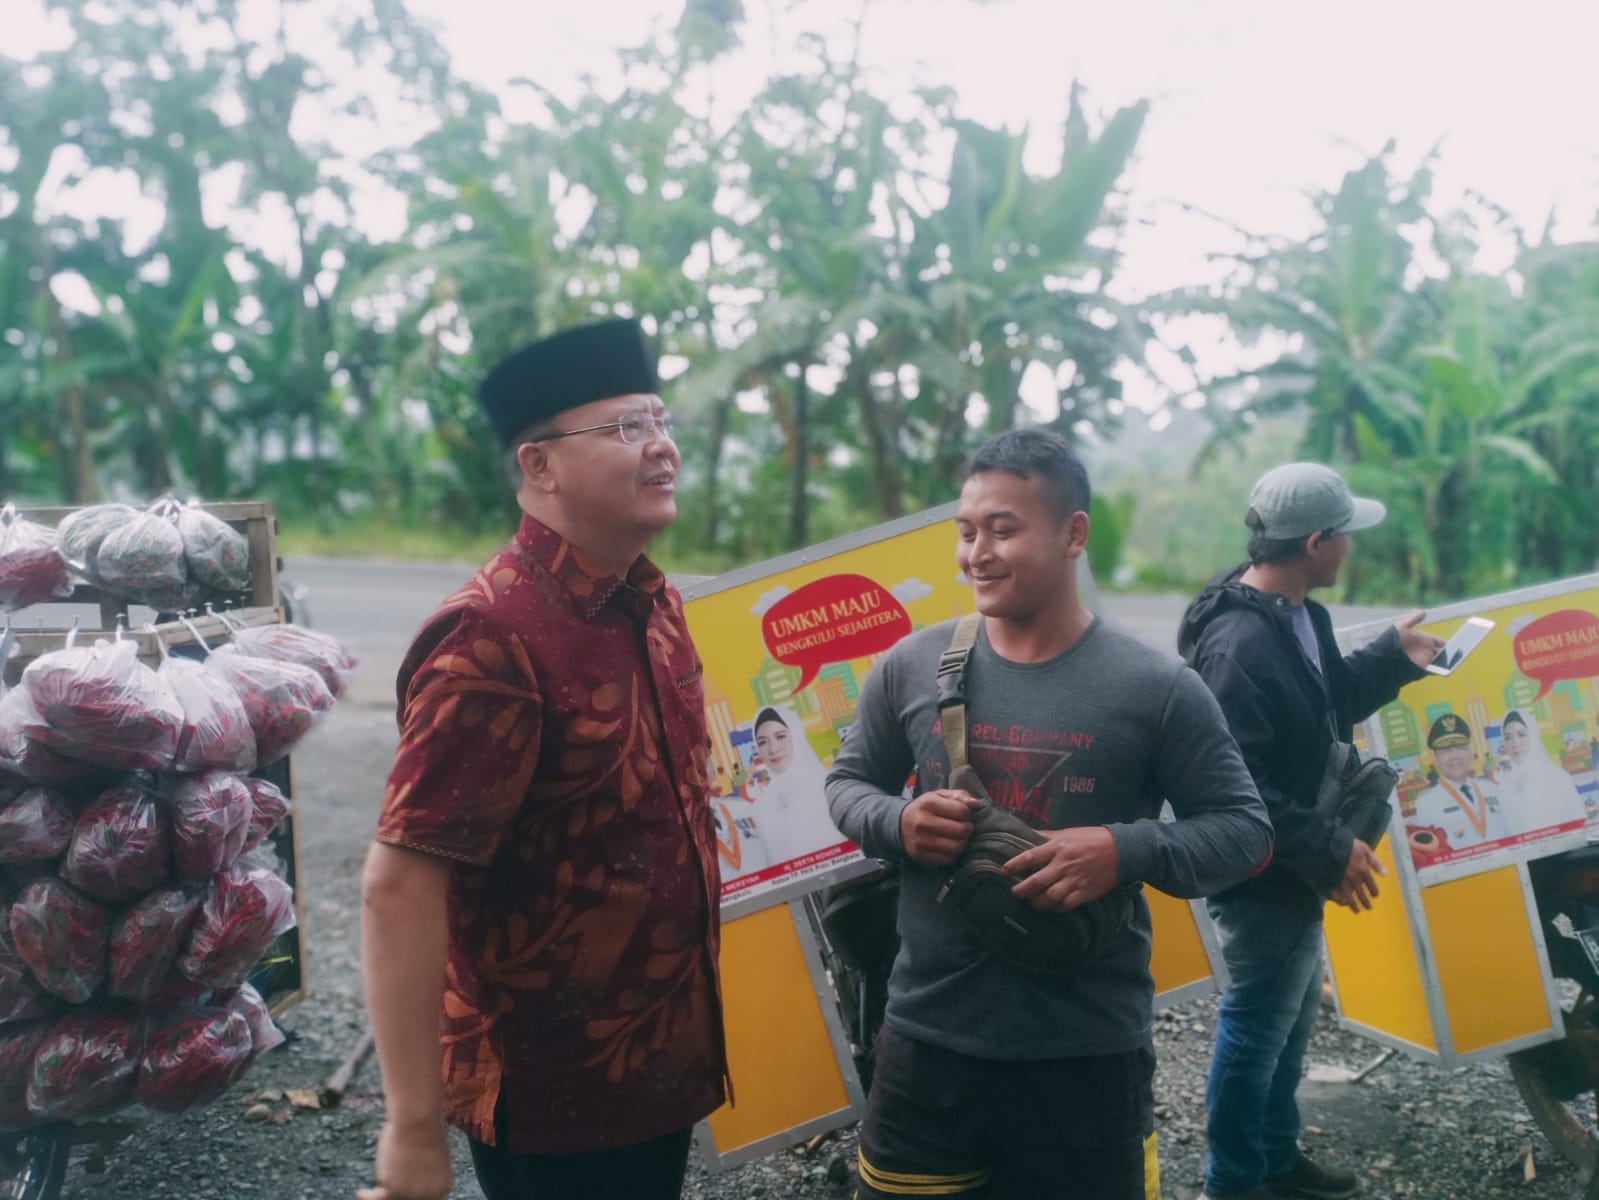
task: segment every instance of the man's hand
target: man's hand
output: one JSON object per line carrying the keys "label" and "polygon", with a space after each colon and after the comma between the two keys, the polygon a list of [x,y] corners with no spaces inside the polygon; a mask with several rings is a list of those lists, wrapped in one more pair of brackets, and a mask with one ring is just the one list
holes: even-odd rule
{"label": "man's hand", "polygon": [[1117,883],[1118,854],[1110,830],[1103,826],[1087,826],[1047,832],[1045,843],[1016,855],[1004,865],[1005,872],[1012,875],[1026,875],[1012,887],[1012,893],[1039,911],[1059,911],[1069,909],[1105,894]]}
{"label": "man's hand", "polygon": [[907,856],[914,861],[929,865],[946,865],[954,861],[971,837],[972,829],[971,812],[980,802],[966,792],[953,789],[939,789],[919,794],[900,813],[900,832]]}
{"label": "man's hand", "polygon": [[1341,881],[1332,890],[1329,898],[1356,913],[1371,909],[1373,900],[1378,894],[1377,875],[1386,875],[1386,871],[1368,844],[1355,838]]}
{"label": "man's hand", "polygon": [[1434,635],[1420,631],[1416,627],[1425,617],[1425,610],[1417,609],[1395,623],[1403,650],[1414,666],[1423,667],[1434,659],[1445,644],[1445,640]]}
{"label": "man's hand", "polygon": [[357,1189],[356,1200],[443,1200],[450,1193],[452,1180],[450,1153],[442,1121],[434,1121],[415,1128],[403,1128],[386,1121],[379,1134],[376,1156],[375,1187]]}

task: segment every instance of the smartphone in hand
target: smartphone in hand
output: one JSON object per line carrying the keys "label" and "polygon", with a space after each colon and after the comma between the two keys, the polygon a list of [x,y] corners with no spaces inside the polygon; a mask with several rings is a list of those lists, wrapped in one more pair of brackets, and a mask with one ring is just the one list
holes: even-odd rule
{"label": "smartphone in hand", "polygon": [[1449,675],[1483,639],[1494,626],[1494,622],[1490,619],[1478,616],[1468,618],[1450,638],[1434,658],[1423,669],[1435,675]]}

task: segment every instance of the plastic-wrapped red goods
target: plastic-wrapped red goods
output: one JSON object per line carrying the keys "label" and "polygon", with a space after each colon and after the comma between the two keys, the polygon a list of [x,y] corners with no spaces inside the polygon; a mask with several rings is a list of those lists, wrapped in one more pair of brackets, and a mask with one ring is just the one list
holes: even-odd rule
{"label": "plastic-wrapped red goods", "polygon": [[163,513],[167,506],[163,503],[123,524],[103,539],[96,552],[95,565],[103,587],[161,611],[179,611],[192,606],[194,591],[188,578],[183,541],[175,522]]}
{"label": "plastic-wrapped red goods", "polygon": [[140,515],[136,509],[121,503],[108,503],[80,509],[63,518],[56,531],[61,555],[71,570],[87,582],[102,584],[97,565],[98,548],[108,536]]}
{"label": "plastic-wrapped red goods", "polygon": [[100,642],[90,647],[72,647],[42,655],[25,668],[22,687],[29,695],[40,721],[22,724],[23,734],[66,755],[94,765],[125,770],[166,768],[172,761],[184,723],[183,709],[159,674],[139,662],[133,641]]}
{"label": "plastic-wrapped red goods", "polygon": [[145,1054],[140,1062],[134,1092],[136,1101],[155,1111],[176,1112],[210,1103],[225,1091],[248,1067],[252,1058],[251,1033],[243,1014],[223,1008],[205,1007],[184,1012],[157,1025],[148,1036]]}
{"label": "plastic-wrapped red goods", "polygon": [[106,1115],[126,1105],[133,1097],[135,1075],[143,1052],[143,1019],[133,1014],[117,1010],[72,1014],[58,1020],[45,1036],[33,1056],[27,1094],[27,1107],[34,1117],[49,1120],[67,1120]]}
{"label": "plastic-wrapped red goods", "polygon": [[183,726],[172,764],[175,770],[194,772],[217,769],[244,773],[253,769],[256,762],[256,743],[255,734],[238,693],[218,675],[205,669],[202,663],[186,658],[168,658],[157,671],[178,701],[183,713]]}
{"label": "plastic-wrapped red goods", "polygon": [[66,795],[54,790],[35,786],[27,789],[0,807],[0,863],[16,863],[46,861],[57,857],[66,849],[72,835],[74,820],[72,809]]}
{"label": "plastic-wrapped red goods", "polygon": [[46,1015],[54,1009],[56,1003],[34,980],[24,961],[16,952],[11,938],[8,920],[0,922],[0,1026]]}
{"label": "plastic-wrapped red goods", "polygon": [[59,552],[55,530],[20,517],[14,505],[6,504],[0,511],[0,609],[13,609],[71,595],[72,587],[66,564]]}
{"label": "plastic-wrapped red goods", "polygon": [[200,907],[200,895],[193,890],[174,887],[156,890],[123,911],[116,919],[111,932],[109,956],[110,977],[109,990],[113,996],[146,1003],[160,995],[171,976],[178,956],[189,936]]}
{"label": "plastic-wrapped red goods", "polygon": [[26,964],[37,982],[48,992],[71,1003],[81,1003],[89,999],[106,979],[110,920],[106,909],[56,877],[41,877],[28,884],[11,907],[9,919],[14,948]]}
{"label": "plastic-wrapped red goods", "polygon": [[245,983],[231,993],[217,993],[213,998],[213,1003],[219,1003],[224,1007],[243,1016],[249,1028],[251,1037],[250,1057],[252,1061],[261,1053],[284,1043],[288,1039],[272,1019],[269,1008],[258,990],[250,983]]}
{"label": "plastic-wrapped red goods", "polygon": [[250,554],[247,538],[226,522],[202,509],[195,500],[177,511],[175,521],[183,546],[188,575],[193,581],[218,591],[232,593],[247,589],[250,582]]}
{"label": "plastic-wrapped red goods", "polygon": [[26,688],[16,687],[0,695],[0,772],[8,772],[28,782],[59,788],[90,788],[108,783],[118,773],[112,769],[94,765],[61,755],[43,743],[34,741],[25,733],[26,729],[38,727],[43,722]]}
{"label": "plastic-wrapped red goods", "polygon": [[28,1110],[27,1093],[33,1059],[49,1028],[48,1022],[33,1022],[28,1024],[0,1028],[0,1131],[14,1132],[36,1124],[38,1120]]}
{"label": "plastic-wrapped red goods", "polygon": [[167,778],[166,796],[172,822],[174,868],[180,878],[201,880],[210,878],[232,863],[242,850],[250,827],[251,793],[241,778],[224,772],[214,771],[192,776],[174,775]]}
{"label": "plastic-wrapped red goods", "polygon": [[329,635],[292,624],[273,624],[235,630],[231,644],[238,652],[255,657],[295,663],[317,670],[334,698],[342,697],[359,663],[342,643]]}
{"label": "plastic-wrapped red goods", "polygon": [[190,979],[220,990],[241,985],[276,936],[295,925],[292,890],[281,878],[266,869],[235,866],[218,874],[205,896],[190,942],[179,961],[179,969]]}
{"label": "plastic-wrapped red goods", "polygon": [[333,696],[317,671],[294,663],[274,661],[245,654],[231,646],[222,647],[208,657],[205,666],[237,690],[255,732],[258,766],[265,766],[284,756],[333,703]]}
{"label": "plastic-wrapped red goods", "polygon": [[95,899],[111,904],[123,903],[166,884],[169,879],[169,856],[173,838],[167,814],[163,810],[158,793],[146,782],[147,777],[136,776],[98,796],[79,814],[60,874],[68,882]]}
{"label": "plastic-wrapped red goods", "polygon": [[267,780],[254,777],[244,778],[244,783],[251,795],[252,805],[249,829],[243,849],[247,852],[272,835],[290,809],[289,799],[276,785]]}

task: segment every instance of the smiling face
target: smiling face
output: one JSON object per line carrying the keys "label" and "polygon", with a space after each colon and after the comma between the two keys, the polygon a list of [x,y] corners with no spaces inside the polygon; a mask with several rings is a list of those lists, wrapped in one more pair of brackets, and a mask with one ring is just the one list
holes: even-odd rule
{"label": "smiling face", "polygon": [[1502,732],[1502,739],[1506,753],[1513,762],[1519,764],[1525,761],[1531,750],[1531,732],[1525,724],[1515,720],[1505,722]]}
{"label": "smiling face", "polygon": [[1040,478],[997,469],[973,473],[962,488],[955,522],[959,535],[956,553],[958,567],[971,583],[977,609],[986,616],[1025,623],[1051,605],[1064,602],[1068,596],[1076,559],[1082,552],[1087,533],[1087,516],[1079,511],[1063,518],[1050,506]]}
{"label": "smiling face", "polygon": [[794,749],[790,731],[782,721],[770,719],[758,726],[755,735],[755,745],[762,758],[774,773],[780,774],[786,771],[793,761]]}
{"label": "smiling face", "polygon": [[[517,454],[524,473],[524,505],[592,553],[617,543],[640,553],[650,538],[672,522],[676,515],[675,489],[681,458],[672,438],[660,431],[640,442],[628,444],[614,426],[522,445]],[[657,395],[628,395],[599,400],[564,411],[553,421],[555,433],[604,424],[634,413],[665,414],[666,408]]]}
{"label": "smiling face", "polygon": [[1469,777],[1472,763],[1472,748],[1468,745],[1434,748],[1434,760],[1440,775],[1451,783],[1460,784]]}

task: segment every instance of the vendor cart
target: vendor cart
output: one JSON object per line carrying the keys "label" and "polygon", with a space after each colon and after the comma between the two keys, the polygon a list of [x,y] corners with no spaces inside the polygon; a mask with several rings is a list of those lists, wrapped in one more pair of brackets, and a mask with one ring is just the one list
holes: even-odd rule
{"label": "vendor cart", "polygon": [[[1508,1055],[1511,1070],[1534,1117],[1558,1149],[1591,1175],[1599,1156],[1592,1133],[1571,1104],[1599,1081],[1599,872],[1592,842],[1599,837],[1599,576],[1586,576],[1440,608],[1422,628],[1448,638],[1471,616],[1494,622],[1486,638],[1448,674],[1415,682],[1364,724],[1365,747],[1386,756],[1400,772],[1387,835],[1377,852],[1389,874],[1373,910],[1358,915],[1330,906],[1325,925],[1330,969],[1341,1024],[1420,1060],[1447,1065]],[[1375,623],[1339,631],[1346,652],[1371,641],[1387,626]]]}
{"label": "vendor cart", "polygon": [[[205,611],[176,614],[155,612],[101,588],[79,583],[72,592],[0,617],[0,684],[16,686],[29,664],[72,643],[84,647],[102,639],[133,642],[140,661],[154,667],[164,652],[178,657],[201,654],[200,642],[213,649],[231,641],[237,629],[272,625],[285,620],[278,600],[280,563],[276,548],[276,520],[267,504],[249,502],[205,505],[204,510],[241,533],[249,552],[249,585],[234,594],[213,596]],[[13,1135],[0,1134],[0,1196],[10,1200],[49,1200],[59,1194],[72,1145],[113,1142],[136,1130],[138,1123],[114,1118],[104,1120],[66,1121],[33,1127]],[[304,996],[304,944],[301,936],[297,824],[291,811],[267,837],[277,874],[293,888],[294,926],[278,935],[247,978],[275,1017]],[[289,759],[284,756],[252,773],[276,785],[287,796],[293,795],[293,774]],[[23,511],[21,517],[51,528],[79,509],[43,508]],[[0,865],[0,882],[4,882],[7,867]]]}

